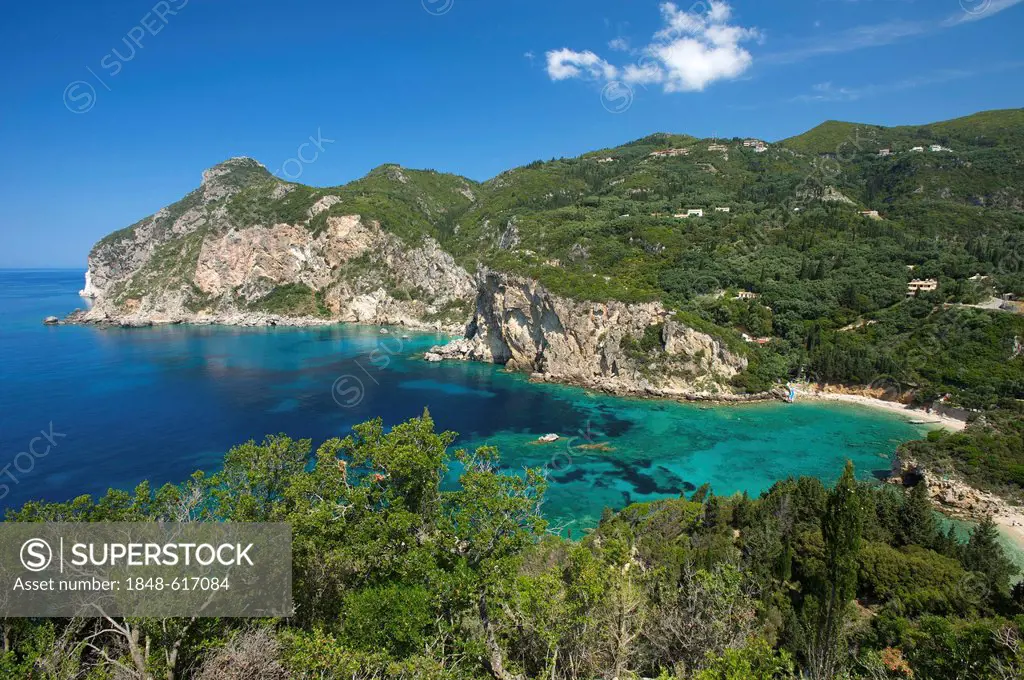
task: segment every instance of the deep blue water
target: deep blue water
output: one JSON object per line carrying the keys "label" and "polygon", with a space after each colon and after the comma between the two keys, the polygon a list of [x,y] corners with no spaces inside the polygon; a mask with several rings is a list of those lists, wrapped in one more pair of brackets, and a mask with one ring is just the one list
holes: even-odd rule
{"label": "deep blue water", "polygon": [[[100,494],[110,487],[131,488],[140,481],[181,481],[197,468],[215,469],[230,446],[274,432],[319,441],[346,434],[353,424],[381,415],[389,426],[429,409],[439,427],[460,433],[459,445],[497,444],[509,469],[546,465],[552,469],[547,513],[554,519],[586,527],[594,522],[604,507],[674,495],[709,481],[720,495],[742,490],[756,494],[786,475],[808,474],[834,480],[846,458],[854,460],[862,477],[889,467],[888,458],[899,442],[918,437],[923,431],[895,414],[824,404],[769,404],[712,408],[666,402],[619,399],[562,386],[536,385],[491,365],[456,363],[428,364],[415,357],[444,338],[435,334],[380,335],[377,328],[340,326],[318,329],[187,327],[128,329],[41,325],[45,315],[61,316],[87,303],[76,295],[83,284],[81,271],[0,271],[0,471],[4,509],[32,499],[65,500],[84,493]],[[45,456],[19,455],[52,424],[55,444]],[[553,444],[537,444],[538,435],[559,432],[564,439]],[[40,438],[33,447],[40,454],[48,444]]]}

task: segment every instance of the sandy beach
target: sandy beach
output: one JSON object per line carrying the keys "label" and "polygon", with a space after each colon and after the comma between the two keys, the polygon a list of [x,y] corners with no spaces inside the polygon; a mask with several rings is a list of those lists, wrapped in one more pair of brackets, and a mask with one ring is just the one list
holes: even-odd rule
{"label": "sandy beach", "polygon": [[898,413],[910,419],[918,420],[925,424],[940,426],[945,429],[958,432],[964,430],[967,424],[963,421],[950,417],[911,408],[899,402],[888,401],[863,395],[838,392],[824,391],[805,385],[797,385],[797,399],[831,401],[858,404],[867,407],[883,409]]}
{"label": "sandy beach", "polygon": [[1024,509],[1014,506],[1006,505],[1004,509],[997,515],[993,516],[993,520],[998,526],[1002,534],[1008,538],[1024,553]]}
{"label": "sandy beach", "polygon": [[[856,394],[820,391],[801,384],[797,389],[797,399],[842,402],[883,409],[898,413],[906,417],[956,432],[963,431],[966,427],[966,423],[951,417],[929,414],[917,409],[910,408],[903,404]],[[1003,535],[1016,546],[1020,553],[1024,555],[1024,507],[1012,505],[1004,500],[1000,499],[999,510],[991,516]],[[949,512],[948,508],[936,502],[937,509],[944,512]]]}

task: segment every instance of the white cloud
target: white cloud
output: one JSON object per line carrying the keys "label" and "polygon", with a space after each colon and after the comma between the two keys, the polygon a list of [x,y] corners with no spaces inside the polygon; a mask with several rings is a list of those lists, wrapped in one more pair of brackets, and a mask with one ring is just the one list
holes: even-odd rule
{"label": "white cloud", "polygon": [[812,93],[801,95],[794,97],[792,101],[814,102],[837,101],[853,101],[863,96],[863,90],[845,87],[835,87],[832,82],[824,82],[812,86]]}
{"label": "white cloud", "polygon": [[955,69],[936,70],[930,73],[886,83],[864,85],[856,87],[837,87],[831,82],[825,82],[812,86],[812,92],[791,98],[790,102],[847,102],[955,81],[975,77],[984,74],[1015,70],[1024,67],[1024,62],[1001,62],[979,70]]}
{"label": "white cloud", "polygon": [[[674,2],[665,2],[660,5],[664,27],[655,34],[651,42],[639,52],[643,55],[637,63],[618,68],[589,51],[578,52],[565,48],[547,52],[549,76],[555,81],[573,78],[586,78],[610,81],[618,77],[630,84],[660,84],[665,92],[701,91],[718,80],[737,78],[753,65],[753,56],[741,44],[760,38],[759,30],[731,24],[732,7],[722,0],[710,0],[700,5],[705,11],[683,11]],[[614,50],[629,46],[617,38],[608,45]]]}
{"label": "white cloud", "polygon": [[654,61],[648,58],[642,58],[638,63],[629,65],[623,69],[622,79],[626,82],[632,84],[644,85],[663,82],[665,78],[665,72],[660,63]]}
{"label": "white cloud", "polygon": [[921,21],[894,20],[881,24],[858,26],[824,37],[818,38],[790,50],[765,56],[766,62],[786,64],[798,62],[822,55],[843,53],[871,47],[877,47],[891,44],[906,38],[917,36],[929,31],[931,24]]}
{"label": "white cloud", "polygon": [[618,51],[628,52],[630,48],[628,39],[619,37],[612,40],[608,42],[608,47],[613,50]]}
{"label": "white cloud", "polygon": [[610,80],[615,78],[617,74],[617,69],[606,61],[590,51],[578,52],[564,48],[559,50],[549,51],[547,55],[547,70],[551,79],[557,81],[573,78],[578,78],[582,77],[603,80]]}
{"label": "white cloud", "polygon": [[709,13],[709,20],[714,23],[726,23],[731,17],[732,11],[731,6],[724,2],[718,2],[712,1]]}
{"label": "white cloud", "polygon": [[763,62],[787,64],[807,60],[818,56],[844,53],[867,48],[887,46],[901,41],[935,33],[964,24],[987,19],[1024,2],[1024,0],[961,0],[959,8],[944,19],[903,20],[899,19],[877,24],[856,26],[830,35],[817,37],[786,51],[763,56]]}

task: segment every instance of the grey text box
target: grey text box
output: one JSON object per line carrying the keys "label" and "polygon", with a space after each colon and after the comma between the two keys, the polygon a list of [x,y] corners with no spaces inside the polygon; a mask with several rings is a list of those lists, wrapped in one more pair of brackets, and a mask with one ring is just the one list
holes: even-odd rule
{"label": "grey text box", "polygon": [[0,617],[132,616],[137,617],[259,617],[292,615],[291,527],[287,524],[197,523],[0,523]]}

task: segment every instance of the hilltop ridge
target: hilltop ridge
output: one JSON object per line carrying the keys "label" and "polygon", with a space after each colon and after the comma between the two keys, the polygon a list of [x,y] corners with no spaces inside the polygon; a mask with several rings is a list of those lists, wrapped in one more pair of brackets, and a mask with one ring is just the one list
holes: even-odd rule
{"label": "hilltop ridge", "polygon": [[[1013,338],[1024,336],[1019,317],[987,302],[995,295],[1024,295],[1024,109],[986,112],[936,124],[887,128],[832,121],[775,144],[747,138],[714,139],[659,133],[576,157],[533,162],[480,182],[456,175],[383,163],[355,181],[336,187],[313,187],[281,180],[252,158],[231,158],[206,170],[201,186],[176,203],[100,241],[90,254],[88,291],[97,301],[81,320],[111,323],[323,323],[346,321],[442,327],[471,343],[450,355],[506,362],[513,357],[523,370],[621,391],[726,397],[767,392],[788,378],[812,375],[823,381],[866,385],[884,376],[920,395],[925,388],[946,391],[968,405],[1024,395],[1015,377],[1021,369]],[[961,342],[921,354],[935,328]],[[935,281],[927,295],[907,297],[909,280]],[[580,326],[579,313],[599,321]],[[984,302],[993,312],[966,306]]]}

